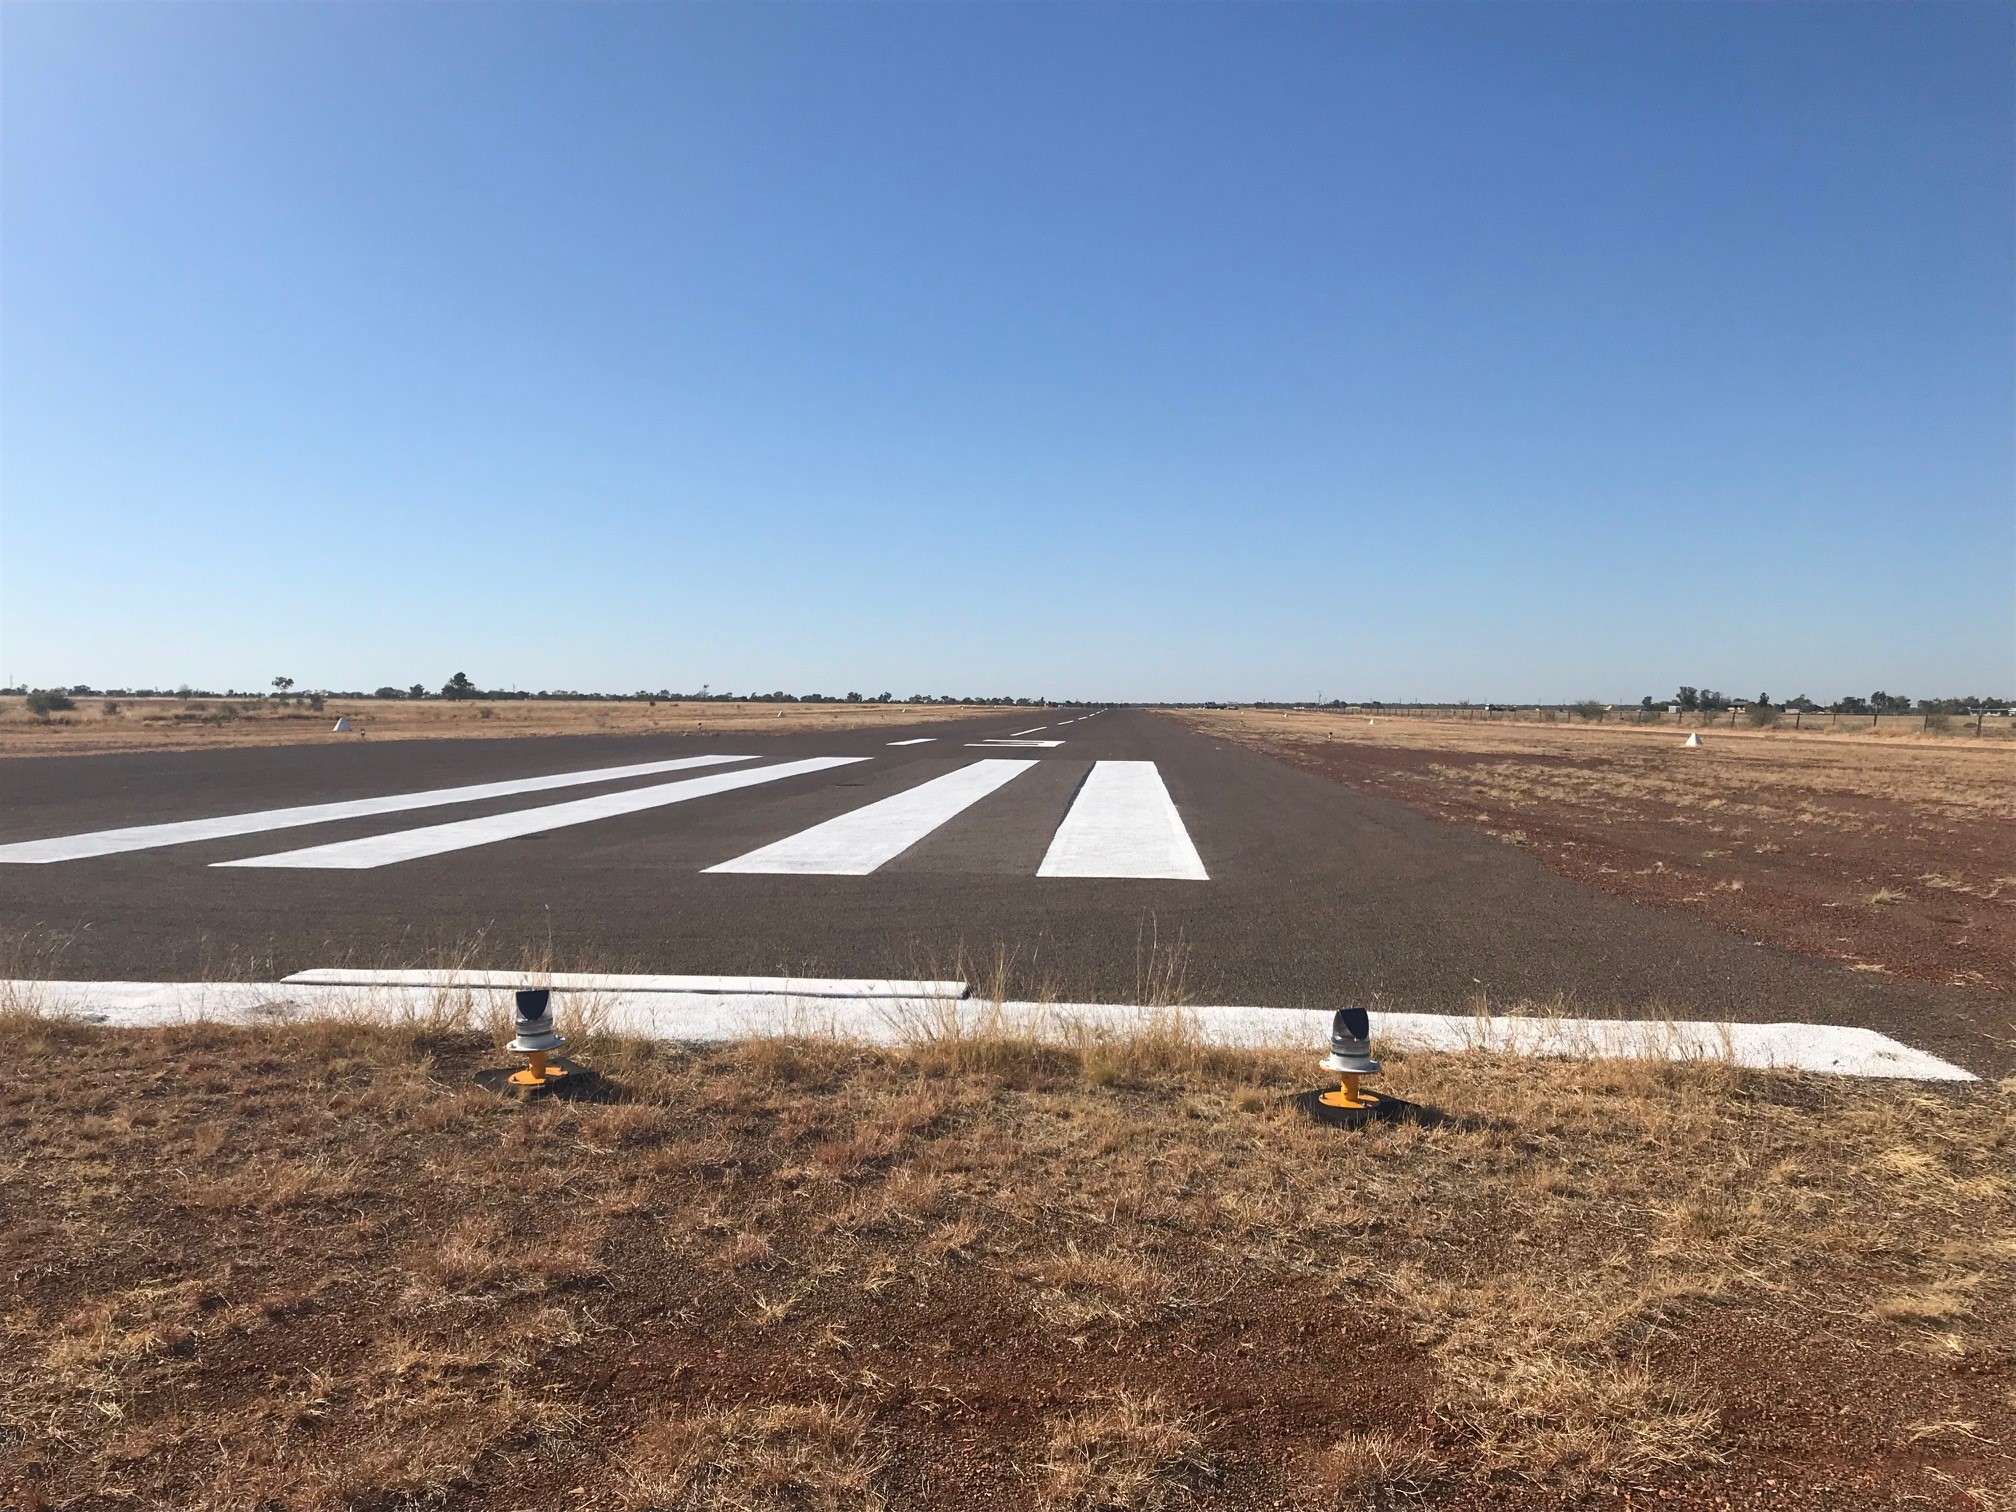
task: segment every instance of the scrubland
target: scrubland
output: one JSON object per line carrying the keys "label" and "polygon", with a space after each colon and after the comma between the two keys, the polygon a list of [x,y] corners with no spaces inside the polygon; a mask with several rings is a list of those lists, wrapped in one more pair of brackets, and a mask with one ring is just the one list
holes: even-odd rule
{"label": "scrubland", "polygon": [[[426,700],[328,699],[321,711],[263,697],[123,700],[78,697],[75,710],[37,718],[19,696],[0,698],[0,757],[303,744],[378,739],[509,738],[546,735],[628,735],[709,732],[751,734],[875,728],[1010,714],[1002,706],[878,703],[659,702],[602,700]],[[331,733],[338,718],[349,718],[355,733]]]}

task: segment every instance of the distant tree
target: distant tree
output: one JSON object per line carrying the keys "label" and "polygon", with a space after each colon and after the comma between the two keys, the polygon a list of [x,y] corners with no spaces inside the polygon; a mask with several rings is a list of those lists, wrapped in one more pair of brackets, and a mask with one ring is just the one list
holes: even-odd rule
{"label": "distant tree", "polygon": [[477,696],[478,691],[473,683],[464,672],[457,671],[442,688],[441,695],[444,699],[456,700],[465,699]]}
{"label": "distant tree", "polygon": [[863,701],[863,696],[858,692],[850,691],[846,696],[846,701],[850,703],[859,703]]}
{"label": "distant tree", "polygon": [[1787,701],[1784,707],[1789,710],[1797,711],[1803,713],[1817,712],[1819,707],[1814,701],[1802,693]]}
{"label": "distant tree", "polygon": [[886,704],[892,701],[892,693],[885,691],[878,695],[874,701]]}
{"label": "distant tree", "polygon": [[424,699],[427,695],[424,685],[416,683],[407,688],[406,698],[415,700]]}
{"label": "distant tree", "polygon": [[1606,706],[1599,701],[1593,700],[1583,700],[1571,706],[1578,715],[1586,720],[1599,720],[1607,710]]}
{"label": "distant tree", "polygon": [[65,712],[74,709],[75,705],[70,696],[61,689],[38,689],[28,693],[26,697],[26,707],[31,714],[43,718],[54,712]]}
{"label": "distant tree", "polygon": [[1879,714],[1888,713],[1894,714],[1910,712],[1911,700],[1906,696],[1877,691],[1871,695],[1870,701],[1873,711]]}
{"label": "distant tree", "polygon": [[402,699],[407,696],[404,690],[389,685],[380,687],[374,691],[373,697],[382,700],[395,700]]}
{"label": "distant tree", "polygon": [[284,698],[294,685],[294,681],[291,677],[277,676],[271,680],[271,684],[275,691],[274,696],[278,698]]}
{"label": "distant tree", "polygon": [[1753,702],[1753,707],[1769,708],[1773,706],[1768,693],[1761,692]]}
{"label": "distant tree", "polygon": [[1700,708],[1699,690],[1695,687],[1682,685],[1678,690],[1676,699],[1679,709],[1684,712],[1691,712]]}
{"label": "distant tree", "polygon": [[1704,688],[1698,694],[1698,707],[1705,711],[1719,711],[1729,708],[1729,698],[1715,690]]}
{"label": "distant tree", "polygon": [[1847,696],[1830,705],[1830,711],[1839,714],[1866,715],[1872,711],[1866,701],[1857,696]]}
{"label": "distant tree", "polygon": [[309,709],[315,712],[322,712],[325,706],[325,694],[321,691],[312,691],[305,695],[305,701]]}

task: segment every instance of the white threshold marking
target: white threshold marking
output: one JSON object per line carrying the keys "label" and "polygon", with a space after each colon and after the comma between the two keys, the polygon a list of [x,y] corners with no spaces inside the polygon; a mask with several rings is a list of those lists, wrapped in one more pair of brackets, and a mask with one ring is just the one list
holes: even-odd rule
{"label": "white threshold marking", "polygon": [[[760,1035],[823,1035],[869,1043],[913,1043],[950,1032],[1056,1034],[1066,1040],[1176,1027],[1212,1044],[1321,1051],[1328,1045],[1329,1011],[1238,1006],[1166,1008],[965,999],[949,994],[729,993],[594,989],[594,1011],[611,1032],[678,1042],[721,1041]],[[1974,1073],[1870,1029],[1801,1023],[1599,1020],[1374,1012],[1371,1022],[1374,1049],[1570,1058],[1682,1061],[1840,1076],[1950,1082],[1976,1082]],[[324,1020],[395,1022],[462,1013],[476,1027],[511,1008],[504,988],[237,982],[179,983],[0,980],[0,996],[31,1014],[137,1030],[193,1022],[245,1026]],[[566,990],[560,988],[559,1029],[568,1033]],[[891,988],[964,984],[890,983]]]}
{"label": "white threshold marking", "polygon": [[716,774],[530,809],[213,864],[220,867],[331,869],[367,869],[619,816],[868,760],[864,757],[819,757],[737,772]]}
{"label": "white threshold marking", "polygon": [[338,821],[665,773],[677,770],[755,760],[755,756],[709,755],[430,790],[370,799],[349,800],[123,828],[0,845],[0,863],[35,864],[63,861]]}
{"label": "white threshold marking", "polygon": [[1152,878],[1208,880],[1208,875],[1153,761],[1100,760],[1095,764],[1058,829],[1036,875],[1043,877]]}
{"label": "white threshold marking", "polygon": [[297,972],[282,979],[285,985],[418,988],[505,991],[546,988],[559,992],[613,992],[833,998],[964,998],[970,989],[964,981],[920,981],[741,976],[675,975],[465,970],[319,968]]}
{"label": "white threshold marking", "polygon": [[751,873],[811,875],[867,875],[910,848],[958,814],[1038,764],[1033,760],[983,759],[908,790],[870,804],[705,870],[710,873]]}
{"label": "white threshold marking", "polygon": [[909,746],[924,743],[934,743],[937,737],[919,737],[887,743],[891,747]]}
{"label": "white threshold marking", "polygon": [[967,749],[1032,748],[1055,748],[1064,744],[1064,740],[1029,740],[1004,738],[980,742],[968,743]]}

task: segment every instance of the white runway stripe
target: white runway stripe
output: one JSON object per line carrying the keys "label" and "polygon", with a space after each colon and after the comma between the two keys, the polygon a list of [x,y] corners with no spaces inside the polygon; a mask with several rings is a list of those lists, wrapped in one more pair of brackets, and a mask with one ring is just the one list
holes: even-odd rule
{"label": "white runway stripe", "polygon": [[0,845],[0,863],[35,864],[79,859],[454,804],[658,774],[676,770],[754,760],[753,756],[703,755],[357,800],[348,800],[116,829]]}
{"label": "white runway stripe", "polygon": [[907,746],[924,743],[932,743],[937,739],[933,737],[919,737],[887,743],[892,747]]}
{"label": "white runway stripe", "polygon": [[1153,761],[1102,760],[1096,763],[1058,829],[1037,874],[1042,877],[1094,877],[1208,880],[1207,873]]}
{"label": "white runway stripe", "polygon": [[1064,740],[1035,740],[1005,738],[979,742],[968,743],[967,749],[1014,748],[1053,748],[1064,744]]}
{"label": "white runway stripe", "polygon": [[1049,726],[1043,726],[1041,727],[1034,727],[1027,730],[1015,732],[1011,732],[1011,736],[1021,736],[1036,733],[1042,730],[1049,728]]}
{"label": "white runway stripe", "polygon": [[706,870],[710,872],[818,875],[867,875],[912,846],[961,812],[1038,763],[1028,760],[984,759],[906,791],[825,822]]}
{"label": "white runway stripe", "polygon": [[335,869],[366,869],[638,812],[715,794],[868,760],[864,757],[819,757],[737,772],[716,774],[559,804],[215,864],[221,867]]}

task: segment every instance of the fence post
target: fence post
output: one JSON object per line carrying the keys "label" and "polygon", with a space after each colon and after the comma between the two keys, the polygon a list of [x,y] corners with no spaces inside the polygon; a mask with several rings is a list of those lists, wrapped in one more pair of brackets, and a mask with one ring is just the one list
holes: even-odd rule
{"label": "fence post", "polygon": [[1977,711],[1976,733],[1979,737],[1982,732],[1982,719],[1986,709]]}
{"label": "fence post", "polygon": [[1803,710],[1795,710],[1795,733],[1800,729],[1803,716]]}

